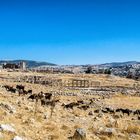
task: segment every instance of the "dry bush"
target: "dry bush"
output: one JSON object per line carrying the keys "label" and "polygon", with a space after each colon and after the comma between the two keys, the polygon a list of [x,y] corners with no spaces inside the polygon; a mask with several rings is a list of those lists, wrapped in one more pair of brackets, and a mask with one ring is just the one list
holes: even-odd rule
{"label": "dry bush", "polygon": [[64,130],[68,130],[70,128],[68,126],[64,125],[62,125],[61,129]]}
{"label": "dry bush", "polygon": [[48,138],[50,140],[59,140],[60,139],[59,136],[55,135],[49,135]]}
{"label": "dry bush", "polygon": [[139,126],[137,125],[132,124],[128,125],[128,126],[126,130],[127,133],[132,133],[140,135],[140,124]]}
{"label": "dry bush", "polygon": [[74,128],[75,130],[81,127],[81,125],[78,125],[78,124],[74,126]]}

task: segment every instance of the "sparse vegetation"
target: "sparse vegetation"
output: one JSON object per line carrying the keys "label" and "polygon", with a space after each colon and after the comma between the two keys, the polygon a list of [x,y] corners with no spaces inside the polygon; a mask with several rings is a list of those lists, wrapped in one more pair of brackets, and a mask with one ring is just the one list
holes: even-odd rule
{"label": "sparse vegetation", "polygon": [[[116,112],[116,109],[128,109],[134,111],[140,109],[140,99],[139,94],[134,93],[140,89],[134,88],[134,84],[140,84],[134,80],[111,76],[104,75],[78,74],[75,75],[71,74],[41,74],[29,72],[8,72],[4,71],[0,73],[1,80],[0,81],[0,124],[8,124],[12,126],[15,130],[15,132],[0,131],[1,136],[0,139],[5,140],[12,140],[15,136],[19,136],[23,139],[34,140],[43,140],[47,139],[58,140],[67,140],[71,138],[75,138],[74,133],[77,137],[82,137],[75,134],[77,129],[78,130],[84,130],[86,134],[83,138],[87,140],[127,140],[130,136],[135,140],[140,140],[140,121],[138,118],[139,115],[132,112],[130,112],[130,115],[121,112]],[[12,80],[24,75],[24,76],[33,75],[38,75],[50,77],[54,77],[60,79],[89,79],[93,79],[100,82],[100,87],[96,87],[96,90],[84,89],[86,90],[81,89],[61,87],[56,87],[46,86],[39,84],[29,83],[23,82],[23,83]],[[50,101],[57,100],[55,106],[51,106],[50,102],[45,102],[48,104],[42,107],[40,99],[36,102],[28,99],[29,94],[24,94],[19,96],[18,91],[15,93],[6,90],[3,86],[8,85],[16,89],[16,85],[21,85],[21,84],[25,86],[25,91],[32,90],[33,94],[37,94],[41,92],[55,94]],[[115,90],[115,92],[105,91],[103,87],[108,87],[111,91],[113,85],[116,89],[120,86],[128,90],[127,93],[128,94],[123,94],[127,91],[120,91]],[[67,104],[74,103],[72,108],[64,108],[64,105],[69,105]],[[75,93],[70,95],[65,93]],[[132,93],[128,93],[129,89]],[[55,93],[61,93],[60,95]],[[80,135],[82,132],[80,131]]]}

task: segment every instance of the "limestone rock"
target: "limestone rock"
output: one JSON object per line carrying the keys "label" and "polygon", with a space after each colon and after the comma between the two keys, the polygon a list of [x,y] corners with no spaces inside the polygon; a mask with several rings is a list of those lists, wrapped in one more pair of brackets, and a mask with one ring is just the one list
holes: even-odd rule
{"label": "limestone rock", "polygon": [[72,139],[75,140],[86,140],[86,132],[83,128],[80,128],[76,129],[75,133]]}
{"label": "limestone rock", "polygon": [[23,140],[21,137],[17,136],[16,136],[11,140]]}
{"label": "limestone rock", "polygon": [[101,134],[111,136],[112,135],[116,135],[117,133],[115,128],[105,128],[107,127],[103,128],[103,127],[99,129],[101,130],[99,130]]}
{"label": "limestone rock", "polygon": [[7,124],[1,124],[0,127],[0,131],[6,131],[13,132],[14,134],[15,130],[11,125]]}

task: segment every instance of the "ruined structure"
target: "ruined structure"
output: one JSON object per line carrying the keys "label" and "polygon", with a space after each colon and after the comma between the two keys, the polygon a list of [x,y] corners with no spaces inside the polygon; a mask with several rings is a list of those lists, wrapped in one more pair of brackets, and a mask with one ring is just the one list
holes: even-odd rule
{"label": "ruined structure", "polygon": [[26,70],[26,62],[21,62],[19,63],[4,63],[2,66],[3,69],[17,69]]}
{"label": "ruined structure", "polygon": [[20,69],[22,70],[26,70],[26,62],[23,61],[19,63]]}
{"label": "ruined structure", "polygon": [[70,79],[64,80],[60,79],[50,78],[43,76],[25,76],[27,77],[21,77],[19,78],[21,83],[22,82],[32,83],[45,85],[47,86],[58,87],[79,88],[85,88],[96,87],[100,86],[100,82],[99,81],[95,81],[83,79]]}
{"label": "ruined structure", "polygon": [[3,69],[19,69],[19,65],[10,63],[7,63],[3,64]]}

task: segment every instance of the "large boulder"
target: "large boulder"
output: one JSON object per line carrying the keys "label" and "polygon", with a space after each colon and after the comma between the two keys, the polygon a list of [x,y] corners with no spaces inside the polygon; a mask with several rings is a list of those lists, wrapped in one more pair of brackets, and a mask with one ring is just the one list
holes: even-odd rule
{"label": "large boulder", "polygon": [[73,140],[86,140],[86,132],[83,128],[80,128],[76,129],[75,133],[72,139]]}

